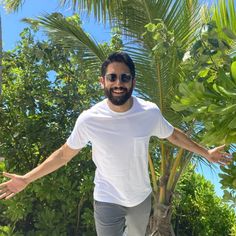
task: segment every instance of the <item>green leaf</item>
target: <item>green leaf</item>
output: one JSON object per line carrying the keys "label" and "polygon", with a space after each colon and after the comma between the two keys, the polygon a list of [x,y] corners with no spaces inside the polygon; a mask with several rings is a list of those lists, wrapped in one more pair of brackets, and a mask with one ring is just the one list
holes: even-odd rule
{"label": "green leaf", "polygon": [[214,83],[213,87],[215,91],[216,91],[223,96],[225,96],[229,98],[236,98],[236,92],[233,92],[229,91],[223,87],[215,84]]}
{"label": "green leaf", "polygon": [[0,171],[2,172],[6,170],[5,162],[0,162]]}
{"label": "green leaf", "polygon": [[176,111],[182,111],[186,109],[186,105],[179,103],[174,103],[170,106]]}
{"label": "green leaf", "polygon": [[155,24],[151,23],[150,23],[146,25],[145,24],[145,28],[150,32],[154,32],[156,29],[157,28]]}
{"label": "green leaf", "polygon": [[231,29],[227,28],[223,28],[222,30],[228,38],[233,39],[231,40],[236,40],[236,36]]}
{"label": "green leaf", "polygon": [[207,79],[208,84],[209,83],[211,83],[215,81],[216,79],[216,75],[213,75],[211,76]]}
{"label": "green leaf", "polygon": [[231,133],[230,133],[228,134],[227,135],[225,141],[226,144],[229,144],[236,143],[236,135],[231,135]]}
{"label": "green leaf", "polygon": [[221,113],[222,109],[222,107],[214,104],[210,104],[208,107],[208,112],[219,113]]}
{"label": "green leaf", "polygon": [[236,82],[236,61],[234,61],[233,63],[232,61],[231,68],[231,73],[233,80],[234,78],[235,84]]}
{"label": "green leaf", "polygon": [[235,112],[236,110],[236,104],[232,104],[234,105],[229,105],[222,109],[222,113],[224,114],[227,113]]}
{"label": "green leaf", "polygon": [[228,127],[234,129],[232,128],[236,128],[236,117],[234,117],[232,121],[229,123]]}
{"label": "green leaf", "polygon": [[210,68],[205,68],[207,69],[201,70],[198,74],[198,76],[204,78],[208,75]]}

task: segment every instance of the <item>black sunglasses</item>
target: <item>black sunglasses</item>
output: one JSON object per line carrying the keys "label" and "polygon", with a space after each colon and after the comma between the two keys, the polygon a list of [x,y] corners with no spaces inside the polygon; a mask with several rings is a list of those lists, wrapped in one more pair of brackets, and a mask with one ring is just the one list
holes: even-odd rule
{"label": "black sunglasses", "polygon": [[[130,74],[123,73],[118,77],[120,77],[120,81],[123,83],[127,83],[131,81],[132,77]],[[117,79],[118,75],[117,74],[113,74],[114,73],[110,74],[106,74],[105,77],[108,81],[113,82],[115,82]]]}

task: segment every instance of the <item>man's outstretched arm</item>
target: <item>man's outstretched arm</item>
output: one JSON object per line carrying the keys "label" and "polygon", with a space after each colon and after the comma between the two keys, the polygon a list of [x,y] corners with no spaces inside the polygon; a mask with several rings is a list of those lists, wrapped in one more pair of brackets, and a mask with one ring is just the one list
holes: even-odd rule
{"label": "man's outstretched arm", "polygon": [[171,136],[167,138],[171,143],[182,148],[200,155],[204,157],[210,162],[219,163],[217,164],[223,165],[228,164],[231,162],[231,158],[229,158],[231,155],[225,152],[224,153],[224,149],[225,145],[224,145],[211,149],[208,150],[195,142],[192,140],[185,134],[180,130],[176,128],[174,128],[174,130]]}
{"label": "man's outstretched arm", "polygon": [[10,178],[10,180],[1,184],[0,185],[0,199],[8,199],[12,197],[24,189],[32,182],[58,169],[63,166],[72,159],[75,155],[79,153],[79,150],[75,150],[70,148],[67,144],[64,144],[63,146],[51,154],[45,161],[35,168],[26,174],[22,176],[23,175],[18,175],[7,173],[3,173],[4,176]]}

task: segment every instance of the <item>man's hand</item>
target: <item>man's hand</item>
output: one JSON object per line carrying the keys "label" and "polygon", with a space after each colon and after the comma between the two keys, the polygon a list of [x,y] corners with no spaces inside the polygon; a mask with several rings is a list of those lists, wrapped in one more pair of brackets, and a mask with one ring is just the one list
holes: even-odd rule
{"label": "man's hand", "polygon": [[167,138],[171,143],[182,148],[200,155],[206,158],[209,162],[216,163],[222,165],[230,164],[232,160],[231,155],[228,153],[224,151],[225,145],[224,145],[208,150],[192,140],[188,137],[180,130],[176,128],[174,128],[174,130],[171,136]]}
{"label": "man's hand", "polygon": [[3,173],[4,176],[10,178],[10,180],[1,184],[0,185],[0,200],[2,199],[6,199],[6,200],[12,197],[26,188],[28,184],[24,177],[19,175],[7,173]]}
{"label": "man's hand", "polygon": [[208,156],[206,156],[206,159],[210,162],[216,163],[221,165],[225,165],[230,164],[231,160],[232,162],[231,154],[228,153],[224,151],[225,145],[221,145],[223,146],[219,146],[212,149],[208,150]]}
{"label": "man's hand", "polygon": [[27,173],[23,176],[7,173],[3,173],[4,176],[10,178],[10,180],[1,184],[0,185],[0,200],[3,199],[8,199],[12,197],[16,194],[20,192],[27,187],[28,184],[32,182],[58,169],[63,166],[71,160],[75,155],[79,153],[80,149],[74,149],[70,148],[66,143],[63,146],[51,154],[45,161],[29,172]]}

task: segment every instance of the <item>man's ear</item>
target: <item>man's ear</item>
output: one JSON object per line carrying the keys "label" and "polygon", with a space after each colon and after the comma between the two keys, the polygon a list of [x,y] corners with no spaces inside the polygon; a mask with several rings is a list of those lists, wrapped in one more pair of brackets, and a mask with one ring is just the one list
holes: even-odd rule
{"label": "man's ear", "polygon": [[105,81],[104,77],[100,77],[100,80],[99,78],[101,88],[104,88]]}

